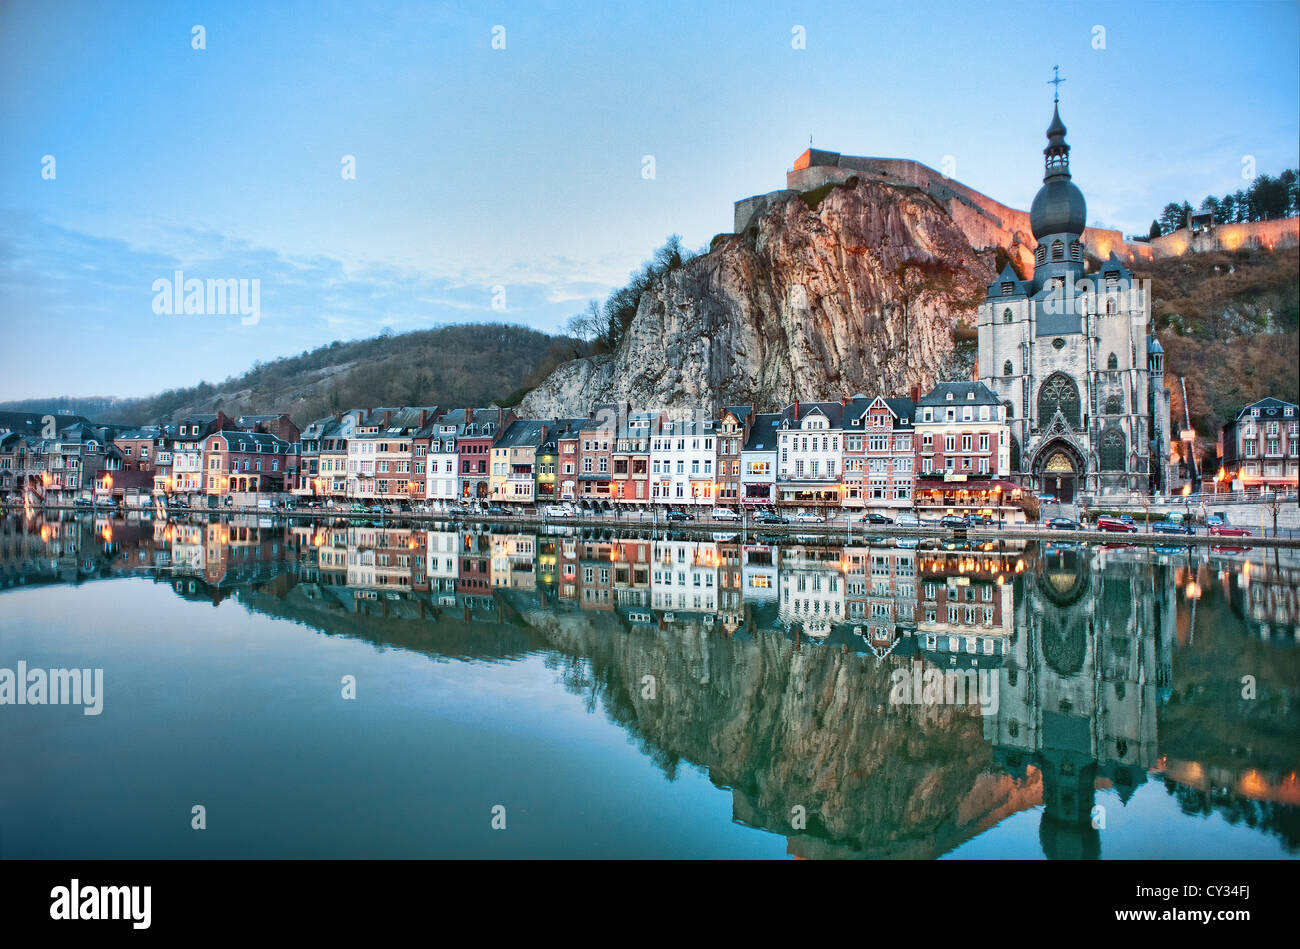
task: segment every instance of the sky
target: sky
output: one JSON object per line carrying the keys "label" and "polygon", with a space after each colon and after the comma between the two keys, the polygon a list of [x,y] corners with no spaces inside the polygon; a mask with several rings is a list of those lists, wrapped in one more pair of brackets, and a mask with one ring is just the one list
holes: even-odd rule
{"label": "sky", "polygon": [[[590,299],[602,299],[674,232],[692,249],[731,229],[734,200],[784,187],[784,174],[808,144],[844,153],[917,159],[1013,207],[1027,208],[1041,182],[1044,132],[1052,114],[1052,65],[1060,65],[1061,115],[1069,129],[1072,174],[1088,200],[1089,223],[1144,234],[1165,204],[1244,188],[1243,166],[1271,175],[1300,163],[1300,5],[1293,1],[1212,3],[733,3],[663,0],[654,3],[72,2],[10,0],[0,5],[0,400],[61,395],[140,396],[239,374],[252,365],[333,342],[452,323],[497,320],[556,331]],[[187,280],[246,280],[246,314],[165,312],[157,288],[179,270]]]}

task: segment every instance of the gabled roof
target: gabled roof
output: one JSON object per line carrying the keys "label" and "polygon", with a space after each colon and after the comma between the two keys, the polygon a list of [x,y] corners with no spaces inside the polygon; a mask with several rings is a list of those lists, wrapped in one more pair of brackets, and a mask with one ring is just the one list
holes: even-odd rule
{"label": "gabled roof", "polygon": [[800,402],[788,407],[782,414],[783,422],[788,422],[790,427],[803,422],[808,416],[816,414],[826,417],[832,429],[842,428],[845,406],[839,401],[832,402]]}
{"label": "gabled roof", "polygon": [[[1028,295],[1032,282],[1021,280],[1008,261],[994,282],[987,286],[987,298],[1024,296]],[[1009,291],[1004,289],[1004,284],[1011,284]]]}

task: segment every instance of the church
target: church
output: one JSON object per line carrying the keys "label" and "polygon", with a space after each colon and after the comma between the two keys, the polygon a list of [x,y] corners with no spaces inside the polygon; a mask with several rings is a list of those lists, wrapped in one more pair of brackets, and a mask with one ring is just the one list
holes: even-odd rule
{"label": "church", "polygon": [[1059,97],[1047,134],[1044,181],[1031,206],[1030,223],[1035,243],[1033,276],[1023,281],[1009,263],[989,288],[978,314],[978,376],[1004,404],[1012,436],[1010,468],[1025,486],[1069,503],[1085,493],[1097,501],[1168,489],[1170,405],[1164,381],[1163,351],[1148,325],[1148,307],[1137,281],[1113,253],[1091,273],[1085,273],[1085,199],[1071,179],[1066,128],[1059,116]]}

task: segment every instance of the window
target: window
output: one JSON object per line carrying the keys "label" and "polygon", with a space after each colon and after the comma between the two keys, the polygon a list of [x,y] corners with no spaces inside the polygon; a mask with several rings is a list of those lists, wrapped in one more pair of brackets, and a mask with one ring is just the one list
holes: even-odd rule
{"label": "window", "polygon": [[1118,370],[1118,362],[1116,353],[1112,352],[1108,355],[1107,364],[1107,370]]}
{"label": "window", "polygon": [[1103,471],[1125,471],[1126,440],[1122,432],[1113,428],[1103,436],[1101,447],[1101,466]]}
{"label": "window", "polygon": [[1052,261],[1064,260],[1064,243],[1058,239],[1052,243],[1051,251]]}
{"label": "window", "polygon": [[1009,376],[1013,375],[1013,366],[1012,361],[1008,360],[1004,362],[1003,373],[1004,376]]}
{"label": "window", "polygon": [[1040,387],[1038,399],[1038,410],[1039,424],[1049,424],[1058,408],[1068,423],[1076,427],[1080,426],[1081,410],[1078,389],[1070,378],[1061,373],[1055,373]]}

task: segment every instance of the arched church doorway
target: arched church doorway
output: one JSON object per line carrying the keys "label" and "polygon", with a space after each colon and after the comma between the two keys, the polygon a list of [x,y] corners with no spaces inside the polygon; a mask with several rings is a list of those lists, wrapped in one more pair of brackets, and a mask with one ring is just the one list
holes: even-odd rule
{"label": "arched church doorway", "polygon": [[1059,443],[1049,446],[1039,453],[1036,467],[1039,485],[1044,492],[1053,495],[1062,503],[1072,503],[1081,486],[1080,484],[1083,473],[1081,463],[1074,452]]}

